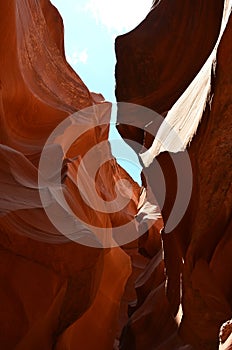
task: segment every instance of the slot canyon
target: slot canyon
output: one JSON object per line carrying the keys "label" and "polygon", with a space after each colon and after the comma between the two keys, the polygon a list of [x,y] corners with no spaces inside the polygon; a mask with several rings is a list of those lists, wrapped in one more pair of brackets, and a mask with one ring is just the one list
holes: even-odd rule
{"label": "slot canyon", "polygon": [[[150,11],[142,22],[133,30],[115,38],[116,65],[115,70],[117,104],[106,101],[101,93],[91,92],[66,60],[64,46],[64,28],[62,18],[55,6],[48,0],[1,0],[0,5],[1,26],[0,79],[0,115],[1,119],[0,170],[0,257],[0,350],[232,350],[232,234],[232,15],[232,0],[154,0]],[[112,155],[109,134],[112,105],[117,107],[117,129],[124,140],[137,154],[143,167],[140,187]]]}

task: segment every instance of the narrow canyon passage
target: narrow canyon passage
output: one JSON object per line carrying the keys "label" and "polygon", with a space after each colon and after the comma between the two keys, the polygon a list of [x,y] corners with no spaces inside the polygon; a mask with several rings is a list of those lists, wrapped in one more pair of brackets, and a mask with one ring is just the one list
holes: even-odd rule
{"label": "narrow canyon passage", "polygon": [[143,21],[133,30],[117,37],[115,44],[116,66],[117,130],[138,156],[143,167],[141,186],[118,164],[111,151],[109,132],[112,104],[105,100],[101,91],[92,92],[66,61],[64,50],[64,29],[62,19],[57,9],[47,0],[14,0],[0,3],[1,22],[0,111],[1,118],[0,171],[1,192],[0,239],[1,256],[0,273],[1,282],[0,335],[0,348],[4,350],[184,350],[228,350],[232,348],[231,337],[232,299],[231,257],[232,161],[231,147],[232,35],[231,0],[154,1],[151,10]]}

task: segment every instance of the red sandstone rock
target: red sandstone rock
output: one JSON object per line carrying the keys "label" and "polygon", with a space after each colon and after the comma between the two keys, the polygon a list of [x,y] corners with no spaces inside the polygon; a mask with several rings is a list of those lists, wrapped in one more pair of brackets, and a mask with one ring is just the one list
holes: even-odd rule
{"label": "red sandstone rock", "polygon": [[[199,101],[206,105],[200,126],[188,149],[193,169],[193,192],[187,212],[175,230],[168,235],[160,233],[163,223],[155,207],[151,215],[157,216],[157,225],[149,228],[145,235],[121,248],[104,249],[88,247],[72,241],[57,231],[48,218],[42,205],[38,191],[38,165],[42,149],[52,130],[69,115],[88,106],[105,106],[106,118],[109,107],[101,95],[91,93],[67,63],[64,56],[62,20],[56,9],[46,0],[16,0],[0,3],[1,62],[0,69],[1,160],[0,239],[1,255],[0,276],[1,280],[0,345],[4,350],[51,349],[89,350],[95,348],[103,350],[119,349],[160,350],[217,349],[219,329],[222,323],[231,317],[232,284],[231,279],[231,174],[231,74],[232,69],[231,52],[231,17],[217,49],[217,63],[212,72],[210,99]],[[230,1],[171,1],[154,1],[153,9],[145,20],[133,31],[118,38],[116,43],[117,63],[117,100],[137,103],[151,108],[165,116],[168,111],[175,115],[177,109],[172,109],[175,102],[187,112],[195,93],[194,89],[189,91],[182,107],[182,96],[186,96],[186,89],[208,58],[218,38],[224,4],[230,5]],[[79,164],[89,148],[108,138],[108,124],[93,128],[76,140],[64,156],[61,174],[65,197],[72,210],[86,222],[110,227],[128,222],[137,214],[139,228],[146,224],[146,212],[138,208],[140,188],[113,159],[101,166],[96,177],[96,190],[101,199],[109,201],[115,198],[115,183],[124,177],[132,184],[132,198],[122,211],[109,215],[87,207],[75,185]],[[177,188],[176,176],[169,177],[175,170],[168,154],[164,153],[157,157],[166,178],[166,201],[162,212],[165,225],[172,210]],[[152,145],[153,137],[131,126],[126,126],[121,119],[119,129],[122,135],[137,141],[147,147]],[[143,184],[151,187],[156,195],[154,170],[151,165],[143,179]],[[65,139],[61,135],[56,152],[64,152]],[[180,324],[181,310],[175,318],[181,301],[184,314]],[[222,346],[231,349],[230,336]],[[48,195],[48,206],[54,204],[54,198]],[[202,75],[209,82],[211,77]],[[198,87],[205,80],[198,80]],[[120,337],[120,344],[114,339]],[[127,188],[124,193],[128,197]]]}
{"label": "red sandstone rock", "polygon": [[[102,350],[112,348],[117,331],[118,314],[122,295],[131,270],[129,257],[118,247],[110,249],[95,248],[73,242],[59,232],[48,219],[40,199],[38,184],[38,164],[42,149],[48,136],[57,125],[71,114],[86,107],[96,104],[105,106],[107,114],[111,105],[105,102],[102,95],[91,94],[82,81],[67,63],[64,56],[62,20],[57,10],[46,0],[15,0],[0,3],[1,60],[0,71],[1,82],[0,89],[1,138],[0,157],[1,162],[0,239],[1,255],[0,276],[1,280],[0,341],[0,348],[6,350],[37,350],[65,349],[70,348],[93,349],[94,344],[99,344]],[[115,184],[120,179],[125,178],[132,184],[132,197],[123,211],[112,215],[96,212],[86,206],[75,186],[75,181],[80,160],[89,148],[108,138],[108,121],[105,125],[90,130],[73,143],[64,157],[62,171],[62,185],[66,199],[76,214],[90,224],[101,224],[104,228],[129,221],[136,215],[140,188],[113,159],[106,163],[99,169],[96,178],[97,193],[105,200],[112,200],[115,196]],[[63,152],[65,141],[61,136],[57,152]],[[49,194],[47,206],[54,205],[55,199]],[[59,176],[59,170],[53,176]],[[52,156],[50,162],[56,161]]]}
{"label": "red sandstone rock", "polygon": [[[154,2],[154,8],[147,17],[135,30],[118,38],[116,42],[117,63],[116,70],[117,87],[116,92],[118,101],[133,102],[149,107],[165,116],[179,118],[194,114],[191,109],[202,119],[197,129],[197,133],[187,149],[191,160],[193,175],[193,188],[191,198],[186,213],[176,228],[169,234],[163,233],[164,258],[167,276],[167,295],[172,313],[176,315],[182,296],[183,316],[178,333],[184,343],[193,345],[196,350],[217,349],[219,344],[218,336],[220,325],[232,315],[231,295],[232,289],[230,248],[232,231],[231,222],[232,199],[231,190],[232,167],[231,156],[231,98],[232,82],[231,78],[232,64],[231,54],[232,50],[232,20],[230,16],[224,33],[215,48],[216,62],[210,61],[210,55],[219,35],[223,6],[229,17],[231,1],[188,1],[184,3],[180,1],[168,2],[163,0]],[[166,198],[162,213],[166,225],[174,204],[178,186],[176,172],[170,156],[165,152],[158,155],[157,159],[162,168],[166,183]],[[133,327],[133,315],[122,337],[121,345],[131,343],[131,350],[141,346],[138,334],[151,341],[154,332],[141,323],[139,328]],[[132,139],[149,148],[155,138],[149,137],[141,130],[125,125],[122,114],[118,116],[121,124],[118,128],[123,137]],[[158,201],[155,168],[152,163],[149,168],[144,170],[146,181],[151,187]],[[195,87],[185,90],[194,78]],[[150,345],[146,349],[158,349],[157,345]],[[165,309],[167,320],[170,316],[169,310]],[[155,318],[159,319],[162,315],[157,311]],[[200,101],[199,105],[193,106],[196,100]],[[182,289],[179,281],[182,274]],[[167,329],[166,338],[171,333]]]}

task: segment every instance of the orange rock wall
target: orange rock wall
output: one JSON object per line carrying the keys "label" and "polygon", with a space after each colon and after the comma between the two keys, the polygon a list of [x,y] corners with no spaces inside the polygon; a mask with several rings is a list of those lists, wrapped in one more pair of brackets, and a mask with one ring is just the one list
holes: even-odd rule
{"label": "orange rock wall", "polygon": [[[232,32],[232,20],[231,15],[217,50],[216,61],[211,70],[211,88],[197,133],[187,149],[191,160],[193,176],[193,186],[191,198],[186,213],[180,223],[171,233],[162,235],[167,279],[166,295],[169,301],[161,311],[157,300],[164,300],[165,296],[161,297],[156,285],[151,286],[142,304],[131,317],[121,339],[121,349],[143,349],[144,341],[148,349],[177,349],[180,343],[169,335],[178,335],[185,344],[191,344],[196,349],[218,349],[219,341],[218,335],[221,324],[231,318],[232,306],[231,262],[230,253],[232,228],[231,223],[232,202],[231,183],[232,173],[231,150],[231,102],[232,80],[231,76],[232,66],[231,54]],[[117,60],[116,73],[117,86],[116,90],[117,100],[141,104],[160,113],[165,117],[202,67],[212,50],[217,40],[224,5],[230,7],[226,1],[163,1],[155,1],[153,9],[142,23],[131,32],[117,38],[116,45]],[[158,155],[157,159],[162,168],[166,183],[166,198],[162,213],[165,225],[172,209],[177,191],[177,182],[174,168],[169,154],[165,152]],[[149,137],[141,130],[123,125],[123,119],[120,115],[119,131],[123,137],[139,142],[149,148],[154,139]],[[154,165],[144,170],[148,183],[153,189],[155,196],[157,192]],[[180,325],[174,325],[168,329],[168,320],[177,313],[180,302],[183,309],[183,315]],[[166,317],[165,326],[160,324],[160,317]],[[163,341],[159,338],[162,331],[166,332]],[[183,103],[182,112],[187,114],[187,108]],[[153,324],[151,330],[147,324]]]}
{"label": "orange rock wall", "polygon": [[[77,349],[92,349],[97,342],[102,350],[112,348],[117,331],[120,302],[126,282],[131,272],[131,265],[129,256],[119,247],[105,249],[86,246],[69,239],[56,230],[46,215],[39,196],[38,179],[38,170],[40,155],[46,140],[53,129],[69,115],[86,107],[94,105],[98,102],[110,106],[101,95],[91,94],[80,78],[71,68],[65,60],[63,43],[63,23],[58,11],[48,0],[39,1],[31,0],[14,0],[0,3],[1,25],[0,104],[1,128],[1,138],[0,158],[1,162],[0,239],[1,260],[0,269],[1,288],[0,333],[0,348],[6,350]],[[114,198],[114,186],[119,179],[126,178],[132,185],[134,193],[125,210],[112,218],[109,214],[94,213],[83,204],[72,180],[76,176],[79,163],[75,156],[82,157],[89,148],[108,138],[108,124],[91,130],[80,139],[73,143],[64,158],[62,170],[63,188],[73,210],[83,216],[88,223],[100,222],[105,227],[112,226],[113,222],[128,221],[135,214],[140,190],[139,186],[112,160],[102,166],[97,175],[96,185],[99,195],[108,200]]]}

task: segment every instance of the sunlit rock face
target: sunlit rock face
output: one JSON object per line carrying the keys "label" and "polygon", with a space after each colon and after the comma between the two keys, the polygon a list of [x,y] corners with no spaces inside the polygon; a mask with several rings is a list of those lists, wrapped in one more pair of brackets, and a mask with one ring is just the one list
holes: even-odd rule
{"label": "sunlit rock face", "polygon": [[[0,104],[1,126],[1,135],[0,158],[1,162],[0,235],[1,258],[0,271],[1,284],[0,293],[1,302],[0,315],[0,348],[5,350],[54,349],[92,349],[96,347],[107,350],[113,348],[116,336],[120,334],[122,326],[119,321],[120,304],[128,278],[131,273],[131,259],[120,247],[107,248],[95,238],[90,229],[81,224],[78,231],[70,232],[70,226],[65,224],[62,233],[52,224],[47,215],[47,210],[52,208],[58,222],[62,225],[64,212],[69,217],[65,208],[68,203],[73,212],[85,223],[105,229],[131,220],[136,213],[141,189],[116,162],[112,157],[108,162],[106,157],[95,178],[95,185],[99,198],[109,201],[115,198],[115,184],[122,179],[126,179],[131,184],[132,192],[131,196],[124,185],[124,197],[128,197],[127,205],[112,215],[106,212],[91,209],[83,199],[76,185],[79,165],[88,150],[105,141],[105,153],[112,154],[108,142],[107,144],[111,103],[104,102],[102,95],[92,94],[65,60],[63,42],[63,27],[62,20],[57,10],[46,0],[15,0],[0,3],[1,25]],[[47,160],[48,167],[53,166],[61,154],[62,166],[51,173],[50,184],[60,178],[60,186],[51,188],[49,184],[38,185],[40,156],[47,139],[54,129],[71,114],[90,106],[96,106],[95,112],[81,115],[91,122],[91,118],[104,117],[104,124],[87,130],[67,147],[73,133],[57,135],[50,149],[51,153]],[[75,119],[75,130],[80,130],[83,126],[83,120]],[[99,150],[95,157],[105,157]],[[59,187],[63,190],[64,198],[60,197]],[[83,177],[85,185],[90,187],[90,183]],[[45,205],[41,201],[41,194],[44,195]],[[86,244],[85,236],[90,237]],[[102,110],[98,113],[97,105]]]}
{"label": "sunlit rock face", "polygon": [[[144,123],[144,115],[136,115],[141,129],[126,125],[123,113],[118,114],[119,130],[123,136],[137,142],[135,147],[145,165],[142,176],[143,188],[138,186],[112,157],[108,139],[111,104],[105,101],[102,95],[90,92],[81,79],[65,61],[62,18],[48,0],[13,0],[0,3],[1,28],[0,101],[1,130],[0,161],[0,182],[1,186],[0,207],[1,286],[0,291],[0,348],[6,350],[94,350],[162,350],[219,349],[219,331],[222,324],[231,318],[232,283],[231,276],[231,153],[231,120],[232,22],[230,16],[231,1],[156,1],[147,18],[133,31],[117,39],[116,93],[118,100],[142,105],[162,115],[177,132],[178,137],[164,139],[171,130],[163,128],[160,136],[169,153],[152,136],[149,119]],[[181,167],[178,174],[175,167],[180,158],[179,153],[172,155],[169,147],[179,148],[178,136],[187,149],[192,168],[191,196],[175,227],[168,229],[175,205],[179,184],[185,194],[190,189],[181,185],[189,174],[187,167]],[[104,211],[104,207],[116,198],[118,182],[120,194],[128,203],[114,212]],[[221,328],[221,349],[231,349],[230,321]],[[113,233],[114,228],[132,222],[131,232],[122,231],[122,248]],[[159,183],[159,173],[154,157],[159,162],[165,181],[165,193]],[[90,149],[94,150],[92,162],[82,165]],[[161,216],[156,200],[160,202],[164,193],[165,198]],[[93,178],[92,167],[97,158],[100,166]],[[41,165],[41,157],[45,163],[50,172],[46,173]],[[55,130],[56,134],[50,143],[46,142]],[[123,238],[132,233],[135,240]],[[65,130],[56,129],[64,122]],[[100,226],[103,236],[97,234]],[[77,186],[79,179],[83,189]],[[90,203],[83,195],[89,195]]]}
{"label": "sunlit rock face", "polygon": [[219,350],[230,350],[232,347],[232,320],[229,320],[223,324],[220,330],[220,345]]}
{"label": "sunlit rock face", "polygon": [[[162,276],[162,270],[158,267],[162,259],[156,255],[151,261],[143,284],[148,286],[141,300],[141,286],[136,286],[139,301],[121,336],[120,349],[211,349],[219,349],[219,327],[232,316],[231,239],[232,235],[231,216],[232,203],[231,182],[232,174],[231,141],[232,120],[231,116],[232,68],[232,34],[231,1],[154,1],[154,7],[145,20],[133,31],[116,39],[117,64],[116,69],[116,93],[118,101],[133,102],[150,108],[164,116],[169,127],[159,134],[161,143],[149,134],[149,129],[128,127],[122,115],[118,116],[119,125],[118,129],[123,137],[137,142],[149,149],[149,163],[144,155],[144,147],[136,150],[144,161],[144,185],[149,186],[159,202],[159,190],[155,160],[159,161],[166,184],[165,201],[162,210],[164,229],[162,235],[166,276]],[[184,166],[178,175],[175,168],[176,159],[182,155],[185,148],[191,161],[192,191],[185,213],[178,224],[170,231],[166,229],[168,221],[175,207],[176,194],[189,175]],[[177,152],[175,134],[172,143],[166,135],[172,136],[170,129],[175,129],[176,134],[182,142],[183,148],[171,158],[172,148]],[[181,131],[188,125],[185,136]],[[181,304],[183,314],[177,313]],[[155,278],[155,282],[148,281]],[[141,114],[141,126],[143,118]]]}

